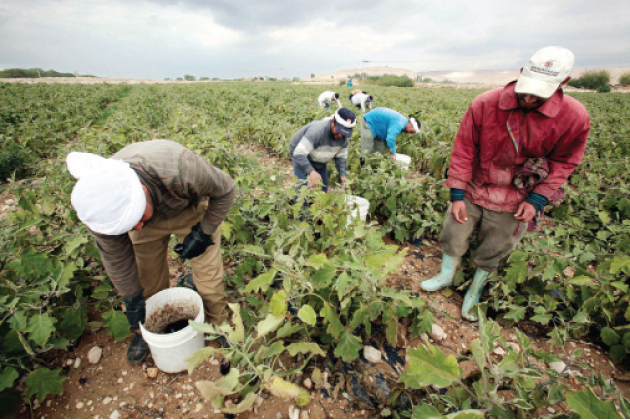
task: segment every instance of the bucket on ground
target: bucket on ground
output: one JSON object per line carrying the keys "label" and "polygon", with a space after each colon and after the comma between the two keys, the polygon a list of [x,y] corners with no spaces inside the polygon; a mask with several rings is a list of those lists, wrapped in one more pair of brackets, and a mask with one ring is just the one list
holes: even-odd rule
{"label": "bucket on ground", "polygon": [[358,218],[365,222],[366,220],[370,205],[368,200],[358,196],[350,195],[345,195],[345,201],[350,208],[351,212],[351,215],[349,215],[347,220],[347,224],[350,224],[352,218]]}
{"label": "bucket on ground", "polygon": [[407,155],[398,153],[396,155],[396,163],[403,169],[409,169],[411,162],[411,157]]}
{"label": "bucket on ground", "polygon": [[186,370],[188,366],[187,359],[196,351],[204,347],[204,333],[194,330],[189,324],[177,331],[169,333],[164,332],[169,326],[186,323],[190,320],[200,323],[204,322],[203,300],[199,294],[191,289],[180,287],[176,287],[161,291],[146,300],[146,323],[140,325],[142,337],[147,342],[156,365],[161,370],[168,373],[174,373]]}

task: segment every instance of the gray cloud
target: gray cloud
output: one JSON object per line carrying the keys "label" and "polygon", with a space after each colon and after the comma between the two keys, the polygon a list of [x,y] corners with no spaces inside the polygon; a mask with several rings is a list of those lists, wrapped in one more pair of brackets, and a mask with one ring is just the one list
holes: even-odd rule
{"label": "gray cloud", "polygon": [[574,51],[577,67],[630,66],[630,21],[627,0],[555,2],[544,0],[531,0],[524,4],[494,0],[434,2],[397,0],[385,2],[373,0],[276,1],[272,2],[216,0],[145,0],[134,2],[119,0],[29,0],[28,5],[20,0],[4,0],[0,6],[0,67],[39,67],[109,76],[164,78],[193,74],[197,76],[240,77],[266,74],[280,77],[305,76],[363,66],[363,61],[421,71],[481,69],[510,70],[520,67],[535,50],[546,45],[562,45]]}

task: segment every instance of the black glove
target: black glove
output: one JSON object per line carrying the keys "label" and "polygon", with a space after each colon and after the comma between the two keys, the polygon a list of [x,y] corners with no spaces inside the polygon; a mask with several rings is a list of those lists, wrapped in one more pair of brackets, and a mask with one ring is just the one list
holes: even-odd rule
{"label": "black glove", "polygon": [[184,239],[183,244],[179,244],[175,245],[174,250],[181,257],[185,259],[192,259],[204,253],[208,246],[215,245],[210,235],[205,234],[202,229],[200,223],[198,223],[192,227],[191,231]]}
{"label": "black glove", "polygon": [[126,308],[126,314],[128,321],[131,326],[131,330],[138,330],[140,322],[144,323],[146,314],[146,302],[143,294],[142,293],[138,296],[134,297],[125,298],[124,301]]}

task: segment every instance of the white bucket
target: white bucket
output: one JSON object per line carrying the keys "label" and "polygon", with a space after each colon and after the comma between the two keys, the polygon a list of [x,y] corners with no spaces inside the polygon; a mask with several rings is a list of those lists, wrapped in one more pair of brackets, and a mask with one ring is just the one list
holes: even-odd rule
{"label": "white bucket", "polygon": [[367,218],[368,211],[370,206],[369,201],[361,197],[352,195],[345,195],[345,201],[351,209],[351,215],[349,215],[347,221],[348,226],[351,222],[352,218],[358,218],[365,222]]}
{"label": "white bucket", "polygon": [[141,322],[140,327],[143,339],[147,342],[157,367],[161,370],[168,373],[174,373],[186,370],[188,366],[187,359],[197,350],[204,347],[204,334],[195,330],[189,325],[178,331],[171,333],[157,333],[151,331],[161,331],[171,323],[184,319],[194,319],[195,322],[204,323],[203,301],[199,294],[191,289],[180,287],[175,287],[158,292],[146,301],[146,321],[144,326]]}
{"label": "white bucket", "polygon": [[411,157],[407,155],[398,153],[396,155],[396,163],[403,169],[409,169],[411,162]]}

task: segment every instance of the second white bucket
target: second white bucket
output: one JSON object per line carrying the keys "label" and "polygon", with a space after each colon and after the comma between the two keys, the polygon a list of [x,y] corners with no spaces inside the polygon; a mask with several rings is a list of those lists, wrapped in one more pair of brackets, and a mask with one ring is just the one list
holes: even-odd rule
{"label": "second white bucket", "polygon": [[345,201],[351,210],[351,215],[349,215],[347,221],[347,225],[351,223],[351,218],[358,218],[365,222],[366,220],[370,205],[368,200],[358,196],[350,195],[345,195]]}
{"label": "second white bucket", "polygon": [[146,301],[146,323],[140,325],[142,336],[147,343],[149,347],[156,365],[161,370],[168,373],[174,373],[186,370],[188,366],[187,359],[196,351],[204,347],[204,333],[195,330],[189,325],[182,329],[171,333],[157,333],[164,330],[168,325],[183,319],[192,319],[196,322],[203,323],[204,319],[203,301],[200,295],[191,289],[180,287],[175,287],[158,292]]}
{"label": "second white bucket", "polygon": [[407,155],[398,153],[396,155],[396,163],[403,169],[409,169],[411,162],[411,157]]}

